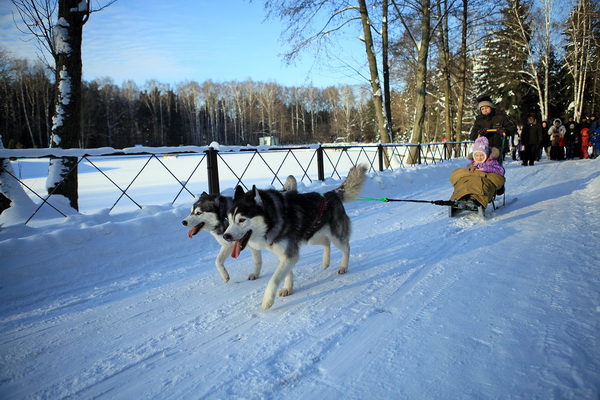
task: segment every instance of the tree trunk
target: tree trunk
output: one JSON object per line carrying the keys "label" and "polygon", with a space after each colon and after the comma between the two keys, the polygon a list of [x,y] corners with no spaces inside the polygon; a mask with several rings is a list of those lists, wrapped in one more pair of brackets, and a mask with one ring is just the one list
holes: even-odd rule
{"label": "tree trunk", "polygon": [[390,141],[388,130],[386,126],[386,121],[384,115],[384,109],[383,105],[382,92],[374,49],[367,7],[365,0],[358,0],[364,37],[365,48],[366,50],[370,73],[370,81],[378,127],[379,136],[382,143],[389,143]]}
{"label": "tree trunk", "polygon": [[447,0],[441,0],[437,2],[438,12],[442,19],[442,23],[439,31],[441,60],[442,64],[442,81],[444,96],[444,113],[445,133],[444,137],[449,138],[453,137],[452,110],[453,106],[451,88],[450,63],[449,35],[448,20],[448,7]]}
{"label": "tree trunk", "polygon": [[[426,112],[427,80],[427,68],[428,54],[431,35],[430,18],[431,20],[430,4],[430,0],[423,0],[421,4],[421,39],[417,47],[417,53],[418,55],[416,73],[416,98],[414,126],[410,142],[412,144],[417,144],[421,143],[424,129]],[[409,155],[407,163],[412,164],[418,163],[418,146],[409,147]]]}
{"label": "tree trunk", "polygon": [[[462,141],[462,125],[465,107],[464,106],[466,95],[467,75],[466,73],[468,60],[467,47],[468,21],[468,0],[463,0],[461,24],[461,43],[460,54],[459,77],[459,88],[456,131],[455,129],[456,137],[449,139],[458,142]],[[456,149],[459,155],[460,144]]]}
{"label": "tree trunk", "polygon": [[390,77],[389,54],[388,25],[388,11],[389,7],[388,0],[383,0],[382,5],[382,67],[383,74],[384,102],[384,111],[386,126],[390,140],[388,141],[393,143],[393,124],[391,102]]}
{"label": "tree trunk", "polygon": [[[81,54],[82,30],[88,14],[78,10],[80,0],[59,0],[57,25],[53,28],[54,42],[53,52],[56,68],[57,99],[53,121],[51,147],[68,148],[74,148],[79,147],[78,139],[81,128],[82,67]],[[77,158],[70,157],[51,159],[50,163],[48,180],[46,185],[49,193],[64,195],[69,201],[71,207],[78,210],[78,193]]]}

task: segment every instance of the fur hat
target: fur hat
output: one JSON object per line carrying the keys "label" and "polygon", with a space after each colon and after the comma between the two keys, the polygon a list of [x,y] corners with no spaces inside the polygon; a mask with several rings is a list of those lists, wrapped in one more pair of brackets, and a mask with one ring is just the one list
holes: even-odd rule
{"label": "fur hat", "polygon": [[556,118],[553,122],[553,124],[557,122],[560,124],[558,125],[562,125],[562,121],[561,120],[557,118],[557,120]]}
{"label": "fur hat", "polygon": [[490,106],[488,107],[494,108],[494,104],[492,102],[491,98],[488,96],[483,96],[478,99],[478,108],[480,109],[485,106]]}
{"label": "fur hat", "polygon": [[475,155],[475,153],[484,153],[486,158],[490,155],[489,148],[489,142],[487,138],[482,136],[478,138],[475,141],[473,148],[473,155]]}

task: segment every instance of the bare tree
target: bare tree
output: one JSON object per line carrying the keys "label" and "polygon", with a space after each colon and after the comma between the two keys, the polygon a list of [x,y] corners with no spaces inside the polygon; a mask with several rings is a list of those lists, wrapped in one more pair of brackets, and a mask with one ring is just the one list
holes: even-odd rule
{"label": "bare tree", "polygon": [[380,138],[383,143],[388,143],[391,141],[385,113],[382,88],[380,81],[377,61],[371,29],[371,24],[365,0],[358,0],[365,45],[370,74],[370,81],[378,127]]}
{"label": "bare tree", "polygon": [[[427,109],[426,105],[428,74],[428,58],[433,29],[431,22],[431,0],[423,0],[411,2],[405,2],[410,10],[415,11],[420,19],[419,32],[412,33],[403,8],[399,7],[397,1],[392,0],[393,5],[402,24],[411,38],[417,55],[416,74],[416,99],[414,125],[410,140],[411,144],[416,144],[421,143],[425,125],[425,118]],[[408,163],[413,164],[418,162],[417,151],[417,147],[410,147],[409,152]]]}
{"label": "bare tree", "polygon": [[[573,82],[573,89],[572,100],[569,109],[573,111],[574,117],[576,121],[580,120],[584,104],[584,97],[586,93],[586,87],[588,83],[589,71],[593,68],[592,63],[598,52],[600,47],[600,24],[598,16],[600,11],[598,0],[578,0],[574,8],[571,12],[565,26],[565,32],[567,39],[565,62]],[[599,78],[594,77],[595,80]]]}
{"label": "bare tree", "polygon": [[443,97],[442,103],[444,107],[444,117],[446,137],[453,137],[452,111],[453,105],[451,89],[452,85],[451,80],[451,56],[450,49],[449,26],[449,7],[448,0],[441,0],[437,2],[437,9],[442,21],[440,29],[438,29],[439,45],[439,50],[442,70],[441,73]]}
{"label": "bare tree", "polygon": [[468,32],[468,8],[469,0],[462,0],[462,5],[460,17],[461,32],[460,39],[459,61],[458,74],[458,82],[457,109],[455,137],[448,138],[460,142],[462,139],[462,134],[463,118],[465,111],[464,104],[466,99],[467,83],[468,78],[467,74],[468,58],[467,44]]}
{"label": "bare tree", "polygon": [[[54,61],[55,81],[57,92],[50,147],[70,148],[79,146],[79,135],[81,128],[81,106],[82,70],[81,49],[83,26],[87,21],[91,12],[89,1],[73,0],[12,0],[24,26],[21,30],[30,34],[36,39],[41,51],[41,57],[45,59],[43,54],[50,53]],[[48,179],[46,185],[49,193],[63,195],[68,198],[71,208],[78,209],[78,199],[77,158],[69,157],[51,159]],[[117,0],[110,0],[95,12],[111,4]]]}
{"label": "bare tree", "polygon": [[[265,4],[270,16],[275,14],[288,22],[286,29],[286,39],[291,45],[291,49],[286,55],[286,60],[292,60],[302,51],[309,48],[314,49],[317,58],[321,52],[326,52],[330,37],[355,22],[360,20],[362,31],[362,39],[365,47],[367,64],[369,69],[369,80],[374,103],[380,138],[385,143],[390,142],[390,128],[384,111],[383,89],[380,78],[372,31],[374,27],[369,15],[366,0],[357,0],[356,4],[352,2],[339,0],[312,2],[300,2],[293,0],[265,0]],[[312,27],[324,19],[325,23],[317,29]]]}

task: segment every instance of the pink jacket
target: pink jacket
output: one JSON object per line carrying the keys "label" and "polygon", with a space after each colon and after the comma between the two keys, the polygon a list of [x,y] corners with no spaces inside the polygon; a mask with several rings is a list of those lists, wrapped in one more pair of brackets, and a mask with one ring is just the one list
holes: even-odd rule
{"label": "pink jacket", "polygon": [[476,170],[482,171],[488,173],[495,173],[504,176],[505,172],[504,168],[497,160],[493,158],[489,158],[481,164],[477,164],[474,159],[468,164],[467,168],[475,167]]}

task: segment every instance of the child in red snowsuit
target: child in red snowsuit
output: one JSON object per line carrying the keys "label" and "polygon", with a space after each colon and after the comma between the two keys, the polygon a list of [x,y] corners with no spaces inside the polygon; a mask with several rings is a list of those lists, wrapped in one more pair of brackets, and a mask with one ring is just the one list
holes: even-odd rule
{"label": "child in red snowsuit", "polygon": [[590,143],[589,140],[589,128],[585,128],[580,131],[581,140],[581,149],[580,158],[582,159],[586,159],[589,157],[588,148]]}

